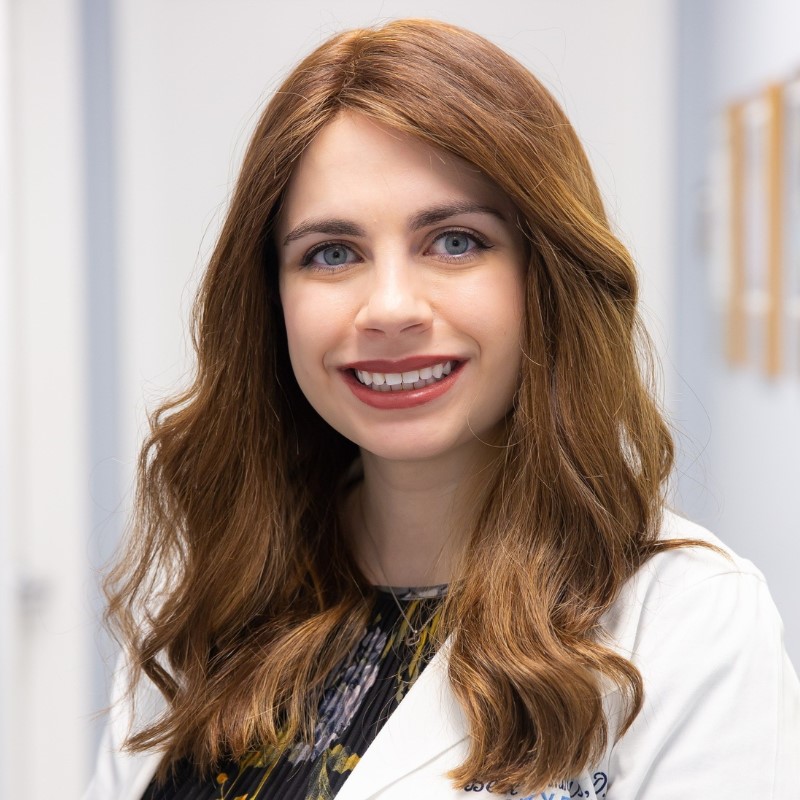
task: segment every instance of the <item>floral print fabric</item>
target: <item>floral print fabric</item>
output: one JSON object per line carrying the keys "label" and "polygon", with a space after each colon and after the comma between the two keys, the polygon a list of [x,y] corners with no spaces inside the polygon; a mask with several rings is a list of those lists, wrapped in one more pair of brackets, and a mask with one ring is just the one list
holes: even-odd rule
{"label": "floral print fabric", "polygon": [[329,800],[335,796],[366,750],[434,654],[434,642],[446,586],[421,588],[378,587],[377,598],[363,636],[348,658],[340,665],[321,700],[313,745],[298,743],[280,750],[268,749],[254,752],[239,762],[222,765],[213,775],[199,775],[189,763],[178,763],[170,779],[160,786],[153,782],[143,796],[142,800],[286,800]]}

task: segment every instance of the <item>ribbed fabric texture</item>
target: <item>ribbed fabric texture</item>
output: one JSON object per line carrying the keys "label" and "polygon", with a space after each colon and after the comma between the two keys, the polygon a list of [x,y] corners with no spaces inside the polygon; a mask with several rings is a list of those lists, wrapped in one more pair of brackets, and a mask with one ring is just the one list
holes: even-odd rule
{"label": "ribbed fabric texture", "polygon": [[[425,588],[395,588],[381,587],[363,637],[347,659],[339,667],[320,703],[314,746],[293,745],[277,753],[274,749],[254,752],[240,762],[224,764],[211,775],[199,775],[188,762],[179,762],[172,777],[162,787],[152,783],[141,800],[302,800],[328,800],[335,796],[366,750],[434,654],[433,635],[439,620],[441,603],[447,586]],[[418,633],[409,628],[409,619]]]}

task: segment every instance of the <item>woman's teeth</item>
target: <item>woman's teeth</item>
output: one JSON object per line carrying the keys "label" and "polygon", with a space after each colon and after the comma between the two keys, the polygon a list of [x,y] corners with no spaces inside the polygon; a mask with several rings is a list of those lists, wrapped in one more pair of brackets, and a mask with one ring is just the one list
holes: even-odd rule
{"label": "woman's teeth", "polygon": [[373,390],[385,392],[418,389],[437,382],[450,373],[455,362],[448,361],[431,366],[400,373],[391,373],[369,372],[361,370],[354,371],[357,378],[361,383],[372,388]]}

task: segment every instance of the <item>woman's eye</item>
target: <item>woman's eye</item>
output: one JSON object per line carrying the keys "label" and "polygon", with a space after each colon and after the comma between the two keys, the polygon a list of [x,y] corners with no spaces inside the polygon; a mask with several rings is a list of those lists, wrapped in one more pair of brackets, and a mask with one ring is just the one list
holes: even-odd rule
{"label": "woman's eye", "polygon": [[303,260],[303,266],[311,265],[316,267],[325,268],[333,268],[352,263],[357,260],[354,252],[349,248],[341,244],[331,244],[319,247],[311,251]]}
{"label": "woman's eye", "polygon": [[487,245],[480,241],[474,236],[461,231],[448,231],[435,239],[431,248],[431,252],[438,255],[442,255],[452,257],[457,257],[466,255],[476,250],[486,249]]}

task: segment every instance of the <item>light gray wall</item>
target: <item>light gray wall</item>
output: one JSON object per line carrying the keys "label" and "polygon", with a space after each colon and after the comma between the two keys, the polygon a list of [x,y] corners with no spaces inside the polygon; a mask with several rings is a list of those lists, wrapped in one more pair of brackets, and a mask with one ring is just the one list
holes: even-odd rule
{"label": "light gray wall", "polygon": [[678,191],[679,249],[675,326],[679,371],[685,382],[675,411],[684,431],[678,501],[691,516],[718,532],[736,551],[754,561],[765,574],[785,623],[787,647],[796,666],[800,663],[800,592],[796,570],[800,559],[800,380],[796,374],[769,380],[755,367],[732,369],[723,359],[723,318],[714,309],[709,289],[711,264],[702,244],[706,234],[702,211],[708,187],[708,166],[713,125],[728,103],[752,95],[771,81],[787,78],[800,67],[800,5],[794,0],[767,0],[757,3],[746,0],[683,0],[679,6],[679,186]]}
{"label": "light gray wall", "polygon": [[[87,446],[90,469],[88,478],[90,529],[86,549],[91,577],[86,586],[87,607],[92,611],[92,671],[90,677],[90,708],[99,709],[107,705],[110,671],[116,657],[116,647],[100,624],[106,602],[99,584],[99,577],[115,551],[124,525],[124,508],[121,502],[122,471],[119,460],[120,411],[118,254],[116,241],[117,215],[113,77],[114,71],[113,6],[110,0],[80,0],[78,15],[83,90],[82,95],[84,168],[82,184],[85,207],[85,259],[87,302],[86,318],[88,361],[87,408],[90,421]],[[99,715],[91,720],[93,735],[91,751],[96,748],[105,719]]]}
{"label": "light gray wall", "polygon": [[[10,449],[0,445],[0,641],[8,644],[0,649],[0,753],[8,754],[12,751],[14,734],[11,711],[13,703],[14,658],[10,644],[14,639],[16,609],[14,579],[14,552],[10,536],[11,526],[10,492],[13,467]],[[11,373],[13,341],[13,327],[11,321],[12,262],[11,239],[12,220],[10,124],[11,108],[10,59],[0,57],[0,381],[4,381]],[[0,442],[8,442],[12,436],[11,399],[7,391],[0,391]],[[9,0],[0,0],[0,53],[7,52],[11,41]],[[0,757],[0,796],[11,796],[10,764],[7,754]]]}
{"label": "light gray wall", "polygon": [[6,256],[2,323],[9,338],[1,335],[0,387],[5,399],[0,405],[4,473],[0,515],[6,619],[3,634],[3,726],[14,733],[3,742],[0,784],[5,797],[78,797],[91,753],[87,728],[92,618],[85,602],[88,576],[86,546],[89,529],[86,292],[84,252],[83,139],[78,0],[27,0],[3,4],[4,41],[0,45],[2,92],[10,118],[2,119],[9,167],[4,188],[11,196],[2,255]]}

